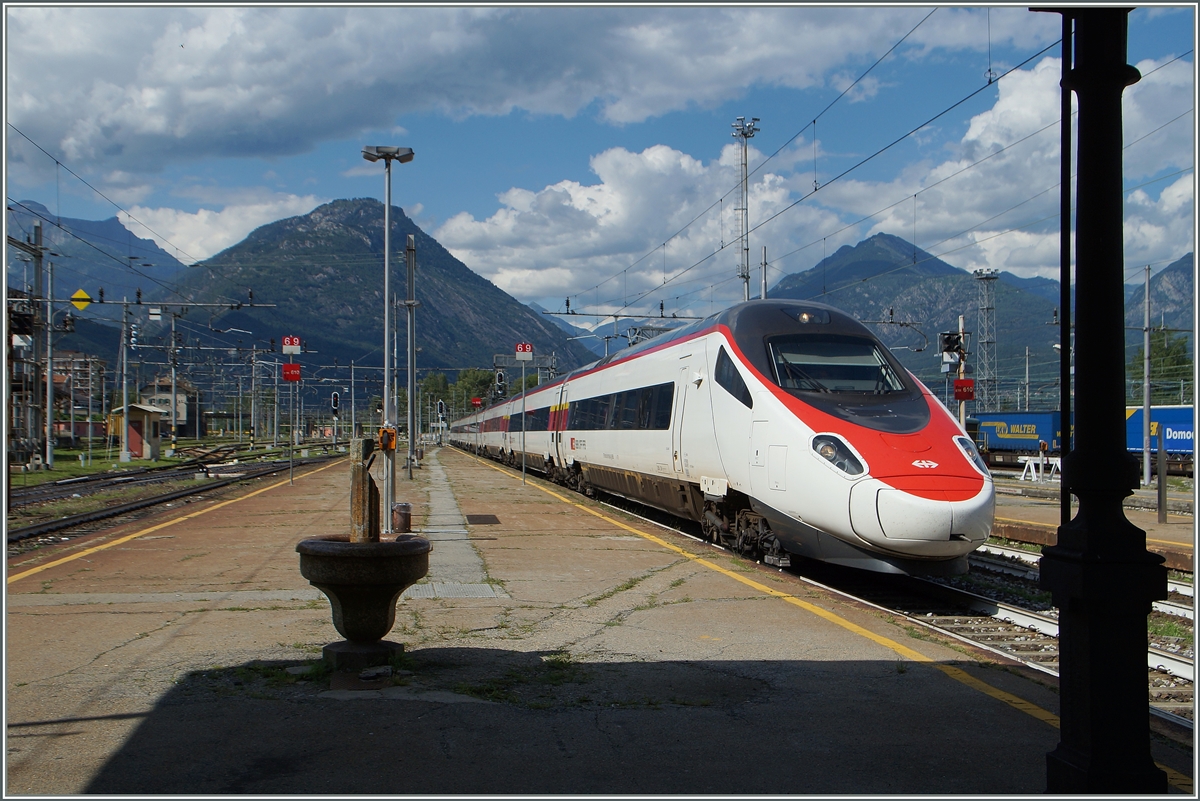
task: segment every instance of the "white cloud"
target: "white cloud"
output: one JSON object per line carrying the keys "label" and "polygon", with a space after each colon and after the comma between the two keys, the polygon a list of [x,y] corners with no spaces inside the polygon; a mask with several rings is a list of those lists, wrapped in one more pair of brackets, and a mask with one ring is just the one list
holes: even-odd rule
{"label": "white cloud", "polygon": [[[396,119],[406,113],[439,110],[455,116],[506,114],[517,107],[538,114],[574,115],[595,103],[602,119],[618,124],[642,121],[671,111],[723,102],[756,84],[790,87],[840,86],[929,12],[915,8],[394,8],[176,7],[144,8],[8,8],[7,108],[11,121],[73,162],[108,163],[125,169],[153,170],[170,161],[216,156],[271,156],[306,152],[321,140],[349,137],[369,129],[404,131]],[[940,8],[905,47],[916,56],[944,47],[979,49],[987,22],[982,13]],[[992,22],[996,41],[1018,41],[1024,46],[1054,39],[1053,20],[996,11]],[[878,90],[872,78],[855,91],[865,97]]]}
{"label": "white cloud", "polygon": [[219,211],[204,209],[191,213],[169,208],[147,208],[136,206],[118,216],[121,222],[139,237],[155,239],[158,245],[186,264],[206,258],[239,242],[258,227],[285,218],[305,214],[327,201],[313,196],[275,195],[261,200],[226,205]]}
{"label": "white cloud", "polygon": [[[536,191],[516,187],[499,197],[503,207],[482,221],[462,212],[444,223],[433,235],[456,256],[509,293],[525,299],[580,295],[580,302],[612,309],[649,290],[653,300],[666,299],[668,310],[684,311],[689,304],[708,303],[710,286],[719,300],[742,292],[733,277],[741,254],[737,246],[737,192],[731,193],[722,204],[713,201],[738,185],[741,157],[736,145],[730,144],[709,164],[661,144],[636,153],[616,147],[592,157],[591,166],[599,181],[591,185],[566,180]],[[795,248],[795,237],[833,219],[831,214],[803,208],[778,230],[753,236],[752,271],[757,276],[763,243],[777,256]],[[752,178],[750,220],[760,220],[791,203],[791,194],[778,174],[767,171]],[[664,240],[699,216],[699,220],[661,248]],[[651,291],[686,270],[685,274],[659,293]],[[592,293],[587,290],[610,276],[617,276]],[[762,160],[762,155],[751,148],[751,164]]]}
{"label": "white cloud", "polygon": [[[519,298],[550,299],[578,294],[577,303],[611,309],[644,292],[683,304],[707,301],[709,289],[727,300],[740,295],[740,284],[732,278],[740,254],[735,246],[704,262],[704,258],[737,237],[736,192],[707,214],[705,209],[737,184],[740,155],[732,143],[708,163],[661,144],[636,153],[614,147],[591,158],[596,184],[563,181],[537,190],[517,186],[500,195],[501,208],[483,220],[462,212],[444,223],[434,235],[468,265]],[[992,266],[1024,276],[1058,277],[1058,149],[1059,59],[1046,58],[1000,82],[993,106],[971,117],[949,160],[913,162],[884,182],[846,177],[751,234],[752,291],[756,285],[762,244],[768,245],[771,262],[785,273],[806,269],[841,246],[881,231],[900,236],[966,270]],[[1126,230],[1127,258],[1152,261],[1177,258],[1190,249],[1194,237],[1192,179],[1190,173],[1161,189],[1131,195]],[[750,217],[752,227],[804,196],[812,188],[805,143],[800,142],[752,179]],[[1143,105],[1153,93],[1155,107],[1188,107],[1191,84],[1164,70],[1148,78],[1142,93],[1128,97],[1125,105],[1133,125],[1145,129]],[[1187,159],[1190,149],[1175,145],[1161,153],[1146,140],[1125,151],[1148,173],[1159,173]],[[656,293],[650,290],[688,266],[688,274]],[[698,215],[699,219],[666,245],[664,265],[662,242]],[[1148,84],[1159,74],[1164,79],[1157,88]],[[752,149],[752,166],[763,156]]]}

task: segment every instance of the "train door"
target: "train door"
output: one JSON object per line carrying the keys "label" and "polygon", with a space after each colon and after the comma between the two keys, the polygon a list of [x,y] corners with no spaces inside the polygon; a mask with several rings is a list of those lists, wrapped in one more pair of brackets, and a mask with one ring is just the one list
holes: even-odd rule
{"label": "train door", "polygon": [[685,365],[679,369],[676,384],[674,411],[672,421],[672,442],[673,466],[675,473],[682,474],[684,470],[682,451],[682,431],[688,386],[689,368]]}
{"label": "train door", "polygon": [[568,410],[568,388],[565,381],[561,386],[558,398],[553,403],[558,412],[552,416],[555,421],[552,427],[552,452],[557,466],[562,468],[571,464],[573,460],[568,447],[570,442],[567,436]]}
{"label": "train door", "polygon": [[753,402],[751,393],[724,344],[718,339],[714,338],[709,344],[708,362],[713,365],[712,376],[714,385],[709,391],[712,423],[721,467],[731,486],[745,492],[749,492],[749,453]]}
{"label": "train door", "polygon": [[752,416],[749,449],[749,473],[751,489],[756,497],[766,497],[766,491],[769,487],[768,472],[768,463],[770,440],[770,423],[767,418],[767,409],[770,392],[754,392],[754,407]]}

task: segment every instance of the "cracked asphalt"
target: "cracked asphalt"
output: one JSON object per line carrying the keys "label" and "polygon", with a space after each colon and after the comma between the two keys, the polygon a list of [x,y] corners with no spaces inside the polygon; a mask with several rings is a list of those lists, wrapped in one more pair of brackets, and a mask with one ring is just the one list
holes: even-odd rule
{"label": "cracked asphalt", "polygon": [[[293,486],[268,478],[234,495],[197,503],[108,532],[9,559],[6,618],[7,794],[490,794],[1041,793],[1045,782],[1045,754],[1059,742],[1057,729],[936,669],[946,664],[1056,714],[1055,690],[987,659],[911,633],[878,613],[826,595],[788,575],[739,560],[558,488],[563,500],[512,474],[445,447],[431,454],[413,482],[398,480],[398,495],[414,504],[413,527],[437,532],[430,570],[439,595],[402,599],[390,638],[408,649],[392,677],[368,682],[314,671],[321,646],[338,639],[325,598],[300,576],[295,545],[300,539],[349,529],[349,469],[345,463],[297,476]],[[493,588],[495,597],[455,597],[455,588]],[[495,515],[497,523],[461,524],[475,515]]]}

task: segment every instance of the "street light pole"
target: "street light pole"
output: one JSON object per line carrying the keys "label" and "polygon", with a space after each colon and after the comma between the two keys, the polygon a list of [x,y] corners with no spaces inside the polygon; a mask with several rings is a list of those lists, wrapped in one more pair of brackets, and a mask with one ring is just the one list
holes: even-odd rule
{"label": "street light pole", "polygon": [[408,364],[407,420],[409,429],[408,460],[408,479],[413,479],[413,465],[416,453],[414,432],[415,354],[415,310],[417,303],[415,299],[415,273],[416,259],[415,236],[410,234],[407,238],[406,251],[407,279],[407,296],[405,304],[407,309]]}
{"label": "street light pole", "polygon": [[[373,162],[383,159],[385,163],[384,255],[384,285],[383,289],[384,311],[383,354],[384,367],[383,378],[383,413],[382,428],[391,426],[393,411],[390,407],[391,374],[389,362],[387,357],[391,323],[390,314],[391,295],[390,288],[390,219],[391,197],[391,163],[394,159],[406,164],[415,157],[412,149],[393,146],[367,146],[362,149],[363,159]],[[384,534],[392,534],[391,510],[394,499],[395,465],[394,445],[390,451],[385,451],[385,467],[383,525]]]}

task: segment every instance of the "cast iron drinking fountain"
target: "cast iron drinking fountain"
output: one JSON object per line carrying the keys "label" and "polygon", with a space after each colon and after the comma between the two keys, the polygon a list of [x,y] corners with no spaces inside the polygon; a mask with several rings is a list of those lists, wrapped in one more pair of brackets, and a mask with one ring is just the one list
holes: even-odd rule
{"label": "cast iron drinking fountain", "polygon": [[[394,626],[396,603],[402,592],[427,574],[431,542],[423,537],[400,533],[392,540],[380,540],[380,505],[378,489],[369,472],[374,441],[355,437],[350,443],[351,473],[351,527],[348,535],[337,534],[307,539],[297,544],[301,574],[330,599],[334,627],[346,639],[324,646],[323,656],[327,666],[336,671],[353,671],[387,664],[403,651],[403,645],[383,639]],[[408,525],[398,529],[408,531]]]}

